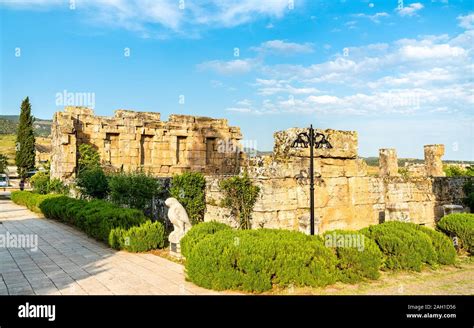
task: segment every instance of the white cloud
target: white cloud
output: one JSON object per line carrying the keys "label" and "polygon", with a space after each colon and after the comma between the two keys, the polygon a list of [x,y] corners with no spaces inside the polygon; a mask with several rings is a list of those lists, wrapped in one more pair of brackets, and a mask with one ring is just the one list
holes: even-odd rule
{"label": "white cloud", "polygon": [[367,62],[363,62],[359,63],[346,57],[340,56],[336,58],[336,59],[318,64],[314,64],[309,66],[297,65],[278,65],[262,67],[262,71],[269,76],[278,79],[288,79],[293,78],[306,83],[320,83],[324,82],[331,83],[342,83],[347,81],[342,77],[347,77],[354,76],[364,71],[375,68],[375,66],[366,66]]}
{"label": "white cloud", "polygon": [[463,48],[450,46],[449,44],[438,44],[440,45],[420,46],[414,46],[410,45],[404,46],[400,49],[400,55],[404,56],[405,59],[421,60],[460,57],[466,56],[466,52]]}
{"label": "white cloud", "polygon": [[369,93],[356,93],[346,96],[335,96],[331,95],[311,96],[304,98],[275,99],[272,101],[266,101],[265,105],[262,104],[262,109],[252,111],[261,114],[267,112],[270,108],[272,113],[285,113],[289,112],[300,113],[314,113],[348,115],[368,115],[372,116],[383,115],[388,113],[403,114],[413,114],[421,111],[428,112],[442,111],[450,113],[454,113],[470,108],[474,105],[474,96],[472,92],[474,85],[472,82],[467,84],[427,89],[423,88],[395,89],[387,91],[376,91]]}
{"label": "white cloud", "polygon": [[353,29],[356,28],[357,22],[358,21],[353,20],[346,22],[344,25],[348,27],[349,29]]}
{"label": "white cloud", "polygon": [[250,107],[252,103],[251,101],[247,99],[244,99],[239,101],[238,100],[237,105],[245,107]]}
{"label": "white cloud", "polygon": [[466,73],[472,60],[473,48],[472,39],[474,31],[467,31],[451,39],[445,35],[437,36],[428,36],[418,39],[402,39],[389,44],[370,44],[365,46],[348,48],[348,55],[336,54],[335,59],[320,63],[307,66],[299,65],[281,65],[265,66],[260,69],[265,76],[279,80],[291,78],[301,83],[314,84],[333,84],[350,85],[354,87],[366,87],[368,82],[377,81],[384,70],[398,72],[405,75],[407,72],[428,71],[439,73],[436,68],[448,68],[455,71],[458,75]]}
{"label": "white cloud", "polygon": [[459,20],[459,26],[465,29],[471,30],[469,29],[474,29],[474,13],[470,13],[470,14],[463,16],[461,15],[456,18]]}
{"label": "white cloud", "polygon": [[290,81],[288,80],[256,79],[256,83],[252,85],[257,87],[257,93],[263,96],[267,96],[284,93],[285,94],[299,95],[308,94],[313,94],[321,92],[313,87],[296,87],[292,86]]}
{"label": "white cloud", "polygon": [[[223,27],[231,27],[267,17],[280,19],[289,9],[288,0],[261,1],[257,0],[223,0],[189,1],[184,2],[165,0],[75,0],[76,13],[89,21],[104,25],[110,25],[136,31],[146,31],[147,36],[161,27],[166,30],[183,33],[200,29],[209,29]],[[0,2],[0,5],[16,9],[54,9],[69,8],[71,2],[62,0],[20,0]]]}
{"label": "white cloud", "polygon": [[415,15],[418,11],[424,8],[424,6],[420,3],[413,3],[407,6],[403,6],[399,8],[397,8],[397,11],[400,16],[411,16]]}
{"label": "white cloud", "polygon": [[264,27],[268,29],[273,29],[274,27],[275,26],[271,23],[269,23]]}
{"label": "white cloud", "polygon": [[388,13],[384,12],[381,12],[371,15],[366,14],[362,13],[354,15],[355,17],[366,18],[377,24],[380,23],[380,19],[385,17],[389,17],[390,16]]}
{"label": "white cloud", "polygon": [[243,113],[250,113],[252,110],[250,108],[240,107],[230,107],[225,109],[227,111]]}
{"label": "white cloud", "polygon": [[[368,82],[368,86],[373,89],[384,88],[390,88],[411,87],[416,87],[427,86],[441,83],[445,84],[459,80],[461,76],[460,72],[443,68],[436,68],[424,71],[414,71],[397,75],[399,76],[386,76],[373,82]],[[470,78],[466,76],[467,79]]]}
{"label": "white cloud", "polygon": [[224,86],[223,82],[222,82],[218,80],[211,80],[210,83],[213,88],[220,88]]}
{"label": "white cloud", "polygon": [[288,42],[281,40],[272,40],[264,42],[258,47],[253,47],[252,50],[262,53],[273,53],[289,55],[293,54],[304,53],[310,53],[314,51],[313,44],[309,43],[304,43],[304,44]]}
{"label": "white cloud", "polygon": [[474,30],[468,30],[451,38],[447,34],[422,36],[416,39],[402,39],[389,43],[372,44],[356,47],[350,47],[347,56],[339,52],[331,60],[306,66],[286,64],[272,65],[260,65],[258,71],[261,75],[255,80],[256,94],[265,97],[260,107],[254,104],[251,112],[258,114],[272,114],[285,112],[306,113],[321,113],[355,115],[381,115],[385,113],[412,114],[420,112],[429,113],[471,113],[474,105],[474,83],[470,72],[474,71],[473,57],[474,47],[472,40],[474,36]]}
{"label": "white cloud", "polygon": [[220,74],[227,75],[241,74],[250,72],[255,65],[255,60],[251,59],[244,59],[246,60],[239,59],[227,61],[216,60],[208,61],[197,65],[197,69],[202,71],[203,70],[210,70]]}
{"label": "white cloud", "polygon": [[[214,24],[230,27],[242,24],[253,20],[260,15],[268,17],[274,17],[279,18],[283,16],[285,11],[289,10],[288,1],[286,0],[258,1],[260,0],[210,0],[207,4],[205,3],[200,6],[194,4],[191,8],[196,19],[201,23]],[[213,10],[207,10],[207,8],[213,8]]]}
{"label": "white cloud", "polygon": [[312,103],[319,104],[327,105],[328,104],[336,104],[339,102],[339,98],[334,96],[324,95],[322,96],[309,96],[307,99],[307,101]]}
{"label": "white cloud", "polygon": [[[0,5],[7,6],[14,8],[21,9],[32,9],[40,7],[45,7],[58,6],[62,5],[65,6],[66,4],[64,0],[29,0],[31,1],[23,0],[2,0],[1,2],[0,0]],[[67,6],[69,6],[69,2],[68,0]]]}

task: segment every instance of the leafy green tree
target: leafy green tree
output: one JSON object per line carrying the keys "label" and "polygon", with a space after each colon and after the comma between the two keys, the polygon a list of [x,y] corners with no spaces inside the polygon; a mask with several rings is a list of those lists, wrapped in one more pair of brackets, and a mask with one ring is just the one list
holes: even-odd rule
{"label": "leafy green tree", "polygon": [[238,221],[239,229],[251,229],[251,217],[253,209],[260,191],[260,187],[254,186],[246,173],[242,176],[236,176],[221,181],[219,185],[221,190],[224,194],[224,198],[222,200],[222,206],[229,208],[232,214]]}
{"label": "leafy green tree", "polygon": [[474,166],[470,166],[466,168],[463,168],[458,166],[452,165],[448,165],[443,168],[444,171],[447,177],[465,177],[469,176],[473,177],[474,175]]}
{"label": "leafy green tree", "polygon": [[205,197],[205,190],[206,182],[204,177],[201,173],[195,172],[187,172],[182,174],[173,176],[170,189],[170,195],[178,200],[184,207],[193,225],[204,220],[204,213],[206,208]]}
{"label": "leafy green tree", "polygon": [[99,167],[100,165],[100,156],[96,149],[94,149],[92,145],[86,144],[81,144],[79,147],[79,158],[78,160],[79,172],[89,169]]}
{"label": "leafy green tree", "polygon": [[31,105],[27,96],[21,105],[21,110],[16,141],[16,155],[15,160],[17,167],[17,171],[20,177],[24,179],[27,176],[27,172],[33,170],[35,166],[35,140],[33,126],[34,118],[31,114]]}
{"label": "leafy green tree", "polygon": [[79,148],[78,169],[76,181],[76,184],[81,191],[82,195],[91,198],[95,198],[102,199],[106,198],[109,190],[108,181],[104,172],[100,165],[100,156],[96,149],[94,149],[92,145],[86,144],[81,144]]}

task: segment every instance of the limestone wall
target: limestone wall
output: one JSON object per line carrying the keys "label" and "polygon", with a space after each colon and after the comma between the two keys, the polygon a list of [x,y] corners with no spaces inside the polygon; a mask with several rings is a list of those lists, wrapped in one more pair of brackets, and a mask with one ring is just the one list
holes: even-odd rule
{"label": "limestone wall", "polygon": [[[386,174],[374,177],[367,176],[366,163],[357,157],[357,135],[353,132],[326,130],[321,132],[327,134],[334,147],[341,145],[346,146],[341,150],[332,149],[317,151],[314,163],[315,177],[315,231],[320,232],[335,229],[357,229],[389,220],[398,220],[433,226],[443,215],[443,204],[460,204],[463,196],[462,187],[464,178],[427,177],[400,177],[397,172],[397,160],[395,150],[381,151],[381,155],[387,155],[386,165],[391,166],[388,170],[380,167]],[[288,145],[296,135],[294,128],[289,131],[275,133],[275,155],[250,160],[245,169],[255,184],[262,189],[253,212],[253,227],[281,228],[309,232],[309,165],[308,150],[293,150]],[[228,210],[219,206],[222,198],[218,185],[222,177],[208,176],[206,193],[207,209],[205,221],[215,220],[235,226],[235,220],[230,215]]]}
{"label": "limestone wall", "polygon": [[216,119],[183,115],[170,115],[169,121],[161,121],[159,113],[138,112],[123,110],[117,110],[114,117],[105,117],[95,116],[92,110],[84,107],[66,107],[64,112],[59,112],[54,115],[52,130],[52,149],[51,173],[52,177],[68,180],[73,178],[75,174],[78,147],[84,143],[93,145],[100,154],[102,163],[117,170],[132,171],[142,168],[155,176],[166,176],[187,171],[195,171],[216,174],[237,173],[244,154],[238,149],[228,145],[238,145],[241,138],[240,128],[230,127],[226,119]]}
{"label": "limestone wall", "polygon": [[[315,207],[316,231],[321,232],[334,229],[359,229],[366,226],[390,220],[398,220],[433,226],[443,215],[443,204],[460,204],[463,197],[462,188],[465,178],[422,178],[404,179],[400,177],[383,177],[349,176],[341,170],[339,175],[335,169],[331,174],[326,174],[316,179],[315,190]],[[296,175],[282,174],[276,177],[267,177],[262,175],[252,176],[253,182],[262,189],[253,214],[253,227],[281,228],[304,231],[309,231],[309,180],[306,169],[294,167]],[[218,187],[219,181],[224,177],[208,177],[206,194],[207,206],[205,221],[215,220],[234,225],[234,220],[226,209],[219,206],[222,196]],[[288,167],[284,167],[281,172],[286,169],[289,174]]]}

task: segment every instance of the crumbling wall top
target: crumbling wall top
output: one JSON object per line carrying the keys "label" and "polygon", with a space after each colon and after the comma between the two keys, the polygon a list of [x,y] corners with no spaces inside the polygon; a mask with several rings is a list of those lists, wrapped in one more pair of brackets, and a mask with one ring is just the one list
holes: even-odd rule
{"label": "crumbling wall top", "polygon": [[399,175],[398,170],[398,161],[396,149],[391,149],[393,148],[388,149],[387,148],[383,149],[379,149],[379,175],[382,176],[397,176]]}
{"label": "crumbling wall top", "polygon": [[160,116],[162,115],[158,112],[141,112],[130,110],[120,109],[115,111],[114,117],[117,118],[141,119],[145,120],[160,121]]}
{"label": "crumbling wall top", "polygon": [[[358,141],[357,132],[353,131],[345,131],[328,129],[324,130],[320,129],[315,129],[315,133],[323,133],[333,148],[327,149],[314,149],[314,157],[337,158],[353,159],[358,157]],[[299,133],[308,132],[308,128],[291,128],[286,130],[274,133],[274,154],[275,158],[280,159],[294,157],[309,157],[310,152],[309,148],[293,148],[292,145],[297,138]]]}
{"label": "crumbling wall top", "polygon": [[93,116],[94,114],[94,110],[88,107],[78,106],[67,106],[64,108],[64,112],[67,113],[75,115],[88,115]]}
{"label": "crumbling wall top", "polygon": [[227,126],[228,124],[228,120],[226,119],[219,119],[207,117],[197,116],[188,115],[176,114],[171,114],[169,117],[168,121],[171,123],[198,123],[202,124],[209,123],[216,124],[222,126]]}

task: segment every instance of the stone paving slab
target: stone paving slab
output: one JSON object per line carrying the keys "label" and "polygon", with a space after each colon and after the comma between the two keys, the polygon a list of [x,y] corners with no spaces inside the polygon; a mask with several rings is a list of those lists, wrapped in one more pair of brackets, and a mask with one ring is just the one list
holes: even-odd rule
{"label": "stone paving slab", "polygon": [[151,254],[136,254],[113,250],[103,244],[92,239],[73,227],[51,220],[43,218],[23,207],[15,204],[5,198],[5,193],[0,193],[0,235],[26,235],[37,236],[37,249],[25,247],[8,247],[0,248],[0,295],[170,295],[219,294],[219,293],[201,288],[185,280],[184,266]]}

